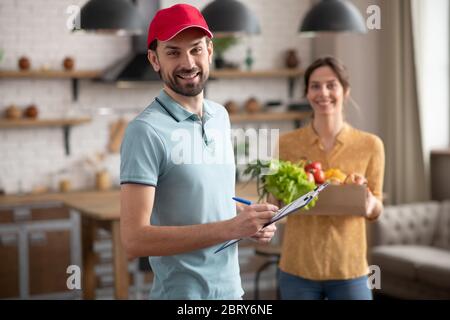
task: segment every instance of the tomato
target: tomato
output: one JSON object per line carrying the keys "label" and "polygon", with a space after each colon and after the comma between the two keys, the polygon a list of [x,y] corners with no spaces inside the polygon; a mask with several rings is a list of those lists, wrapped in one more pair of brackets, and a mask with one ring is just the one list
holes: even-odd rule
{"label": "tomato", "polygon": [[315,170],[314,173],[313,173],[316,184],[323,184],[325,181],[325,173],[321,170]]}
{"label": "tomato", "polygon": [[304,168],[306,172],[310,172],[312,170],[316,170],[320,171],[322,170],[322,166],[320,162],[316,161],[317,162],[309,162]]}

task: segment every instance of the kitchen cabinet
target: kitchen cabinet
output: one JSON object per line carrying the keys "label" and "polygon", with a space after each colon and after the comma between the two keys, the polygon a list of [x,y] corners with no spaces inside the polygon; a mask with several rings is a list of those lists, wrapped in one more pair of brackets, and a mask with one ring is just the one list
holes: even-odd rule
{"label": "kitchen cabinet", "polygon": [[[116,270],[113,266],[118,261],[122,261],[123,256],[117,254],[117,248],[112,244],[117,243],[118,223],[108,232],[103,229],[109,220],[108,212],[111,206],[116,207],[119,200],[119,190],[108,191],[80,191],[64,193],[53,193],[34,195],[12,195],[0,196],[0,239],[9,240],[10,247],[0,246],[0,261],[7,261],[0,265],[0,296],[11,298],[80,298],[82,292],[78,290],[69,291],[66,287],[66,281],[69,276],[66,272],[68,265],[77,265],[81,269],[83,293],[92,293],[102,297],[111,297],[111,287],[119,283],[128,283],[129,276],[137,284],[129,289],[138,292],[145,284],[137,265],[137,260],[127,264],[125,257],[121,270]],[[82,234],[81,225],[85,222],[93,222],[89,219],[82,219],[76,210],[70,209],[69,203],[76,205],[83,203],[92,205],[93,210],[106,209],[104,221],[96,222],[97,232],[89,228]],[[94,283],[93,289],[83,284],[87,277]],[[90,247],[90,257],[82,256],[83,248]],[[117,271],[125,275],[117,280]],[[16,274],[16,281],[10,275],[14,270]],[[17,259],[13,257],[15,247]],[[86,269],[86,263],[93,268]],[[14,242],[14,232],[18,235]],[[114,209],[112,215],[116,214]]]}
{"label": "kitchen cabinet", "polygon": [[[19,240],[19,232],[17,227],[12,225],[0,232],[0,256],[2,263],[0,263],[0,299],[20,296],[19,277],[19,248],[18,244]],[[6,210],[0,213],[0,226],[3,224],[12,224],[14,221],[14,212],[11,210]]]}
{"label": "kitchen cabinet", "polygon": [[40,298],[63,297],[76,297],[79,293],[68,289],[66,283],[68,276],[66,272],[68,265],[81,265],[80,234],[79,216],[65,207],[60,203],[48,202],[28,205],[0,206],[0,261],[0,298],[20,298],[24,299],[36,297]]}
{"label": "kitchen cabinet", "polygon": [[[70,248],[71,250],[71,231],[64,228],[43,228],[37,227],[27,231],[29,271],[29,292],[31,296],[41,294],[47,294],[67,291],[66,280],[68,276],[66,272],[67,268],[71,263]],[[48,208],[31,208],[31,221],[51,224],[58,220],[63,221],[70,221],[70,214],[69,210],[63,207],[52,207]]]}

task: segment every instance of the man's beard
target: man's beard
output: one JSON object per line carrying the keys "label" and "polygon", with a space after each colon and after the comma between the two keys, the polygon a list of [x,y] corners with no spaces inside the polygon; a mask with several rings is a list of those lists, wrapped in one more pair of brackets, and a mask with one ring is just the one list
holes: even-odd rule
{"label": "man's beard", "polygon": [[[191,69],[183,69],[174,71],[171,76],[166,76],[165,73],[161,71],[161,77],[164,83],[172,90],[176,93],[185,96],[192,97],[196,96],[202,92],[205,86],[206,81],[208,77],[208,74],[203,72],[200,68],[195,67]],[[180,83],[179,75],[191,75],[194,74],[198,74],[199,79],[198,83],[190,83],[184,84]]]}

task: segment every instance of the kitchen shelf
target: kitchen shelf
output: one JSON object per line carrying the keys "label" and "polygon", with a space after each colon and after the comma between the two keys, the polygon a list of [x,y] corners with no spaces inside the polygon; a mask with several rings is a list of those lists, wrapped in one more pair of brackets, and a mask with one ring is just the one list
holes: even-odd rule
{"label": "kitchen shelf", "polygon": [[75,102],[78,98],[78,83],[79,79],[94,79],[100,77],[102,71],[94,70],[80,70],[76,71],[52,70],[30,70],[26,71],[10,70],[0,70],[0,79],[71,79],[72,83],[72,97]]}
{"label": "kitchen shelf", "polygon": [[92,118],[84,117],[80,118],[56,119],[24,119],[10,120],[0,119],[0,129],[22,128],[35,127],[62,127],[64,135],[64,143],[66,155],[70,155],[69,137],[70,139],[70,128],[75,125],[79,125],[90,122]]}
{"label": "kitchen shelf", "polygon": [[303,70],[299,69],[285,69],[265,70],[261,70],[249,71],[234,69],[217,69],[215,70],[211,70],[210,75],[213,78],[221,79],[226,78],[232,79],[237,78],[278,78],[276,77],[283,78],[294,78],[299,77],[303,75]]}
{"label": "kitchen shelf", "polygon": [[304,71],[300,69],[284,69],[264,70],[260,70],[248,71],[236,69],[216,69],[210,71],[210,76],[212,80],[217,79],[251,79],[282,78],[288,78],[288,95],[292,98],[293,96],[295,81],[304,74]]}
{"label": "kitchen shelf", "polygon": [[230,119],[232,123],[247,122],[259,122],[282,121],[300,121],[305,119],[311,116],[311,112],[288,111],[286,112],[264,112],[249,114],[251,113],[233,114],[230,115]]}
{"label": "kitchen shelf", "polygon": [[98,77],[101,75],[101,71],[87,70],[71,71],[57,70],[31,70],[27,71],[7,70],[0,70],[0,78],[40,78],[38,79],[47,78],[67,78],[72,79],[70,78],[83,79],[93,79]]}
{"label": "kitchen shelf", "polygon": [[6,120],[0,120],[0,129],[8,128],[27,127],[45,127],[66,126],[70,126],[82,124],[90,122],[91,118],[86,117],[84,118],[79,118],[57,119],[28,119]]}

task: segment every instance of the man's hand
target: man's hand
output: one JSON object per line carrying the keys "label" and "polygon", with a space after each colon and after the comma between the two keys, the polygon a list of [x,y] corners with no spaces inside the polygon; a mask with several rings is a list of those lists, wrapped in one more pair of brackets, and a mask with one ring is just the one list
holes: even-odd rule
{"label": "man's hand", "polygon": [[274,235],[276,230],[277,229],[275,224],[272,224],[259,231],[251,237],[251,239],[263,244],[266,243],[270,242]]}
{"label": "man's hand", "polygon": [[265,231],[261,230],[266,223],[270,221],[279,208],[271,204],[253,204],[249,206],[238,206],[238,215],[230,221],[232,223],[231,230],[232,234],[231,238],[235,239],[256,236],[266,240],[273,237],[274,230],[272,230],[273,227]]}

